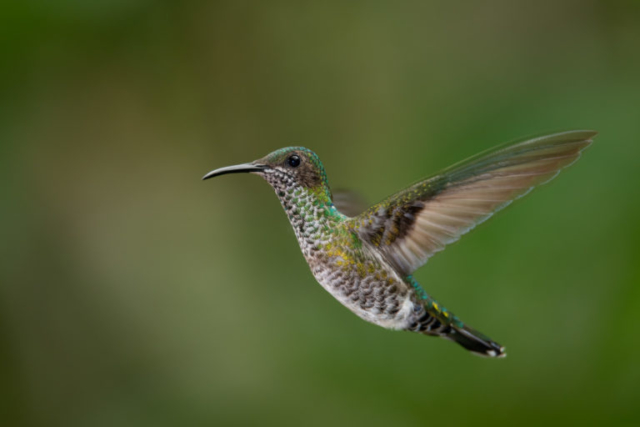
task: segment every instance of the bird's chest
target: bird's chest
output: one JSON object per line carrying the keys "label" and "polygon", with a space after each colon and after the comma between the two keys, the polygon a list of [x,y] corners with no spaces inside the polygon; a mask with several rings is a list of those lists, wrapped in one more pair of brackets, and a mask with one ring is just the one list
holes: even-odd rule
{"label": "bird's chest", "polygon": [[317,281],[341,303],[363,319],[387,328],[402,329],[407,325],[414,306],[410,288],[388,263],[383,260],[375,251],[363,245],[355,235],[342,226],[345,217],[335,210],[335,206],[318,203],[307,192],[295,190],[291,198],[283,197],[281,201],[295,233],[301,249]]}

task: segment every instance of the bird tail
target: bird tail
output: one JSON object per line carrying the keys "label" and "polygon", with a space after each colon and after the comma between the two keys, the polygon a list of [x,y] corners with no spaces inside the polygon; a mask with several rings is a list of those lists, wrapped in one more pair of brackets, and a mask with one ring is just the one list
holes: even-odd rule
{"label": "bird tail", "polygon": [[438,336],[453,341],[474,354],[486,357],[496,357],[500,358],[506,356],[504,347],[497,343],[478,331],[465,325],[458,317],[442,306],[424,291],[424,290],[412,276],[408,276],[405,280],[415,289],[421,303],[413,307],[417,316],[407,329],[413,331],[432,336]]}
{"label": "bird tail", "polygon": [[506,356],[505,350],[502,346],[483,334],[467,326],[462,324],[462,328],[452,324],[447,332],[443,331],[442,337],[455,342],[471,352],[478,355],[486,357],[496,357],[501,358]]}
{"label": "bird tail", "polygon": [[453,341],[474,354],[486,357],[506,357],[505,348],[480,332],[466,325],[456,316],[445,308],[441,306],[432,298],[425,294],[423,306],[425,310],[419,320],[417,330],[422,333],[433,336],[438,336]]}

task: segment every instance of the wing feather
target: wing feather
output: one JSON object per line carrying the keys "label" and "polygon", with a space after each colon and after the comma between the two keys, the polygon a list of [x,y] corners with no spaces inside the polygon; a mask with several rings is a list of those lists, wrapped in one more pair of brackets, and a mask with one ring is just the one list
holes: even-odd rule
{"label": "wing feather", "polygon": [[581,151],[591,144],[595,131],[568,131],[504,145],[482,153],[449,168],[439,174],[416,183],[407,189],[368,209],[357,217],[350,219],[349,227],[363,240],[380,249],[387,259],[402,272],[409,274],[421,266],[434,254],[453,242],[517,198],[524,196],[536,186],[546,183],[579,158]]}

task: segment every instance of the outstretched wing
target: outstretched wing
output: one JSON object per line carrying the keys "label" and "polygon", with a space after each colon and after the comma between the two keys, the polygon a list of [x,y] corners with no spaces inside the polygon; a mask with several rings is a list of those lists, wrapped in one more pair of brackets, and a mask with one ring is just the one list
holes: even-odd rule
{"label": "outstretched wing", "polygon": [[474,156],[445,170],[440,174],[421,181],[370,208],[358,216],[349,220],[348,226],[363,240],[378,248],[399,271],[409,274],[424,264],[433,255],[488,218],[494,213],[528,192],[534,187],[552,179],[563,169],[578,159],[582,150],[591,144],[591,140],[597,133],[593,131],[568,131],[503,145]]}

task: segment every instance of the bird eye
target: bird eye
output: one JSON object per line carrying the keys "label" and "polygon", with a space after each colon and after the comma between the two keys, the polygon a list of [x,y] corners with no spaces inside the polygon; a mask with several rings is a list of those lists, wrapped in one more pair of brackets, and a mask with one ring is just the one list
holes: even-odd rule
{"label": "bird eye", "polygon": [[299,166],[301,162],[301,160],[299,156],[294,154],[295,155],[291,155],[287,160],[288,165],[294,168]]}

